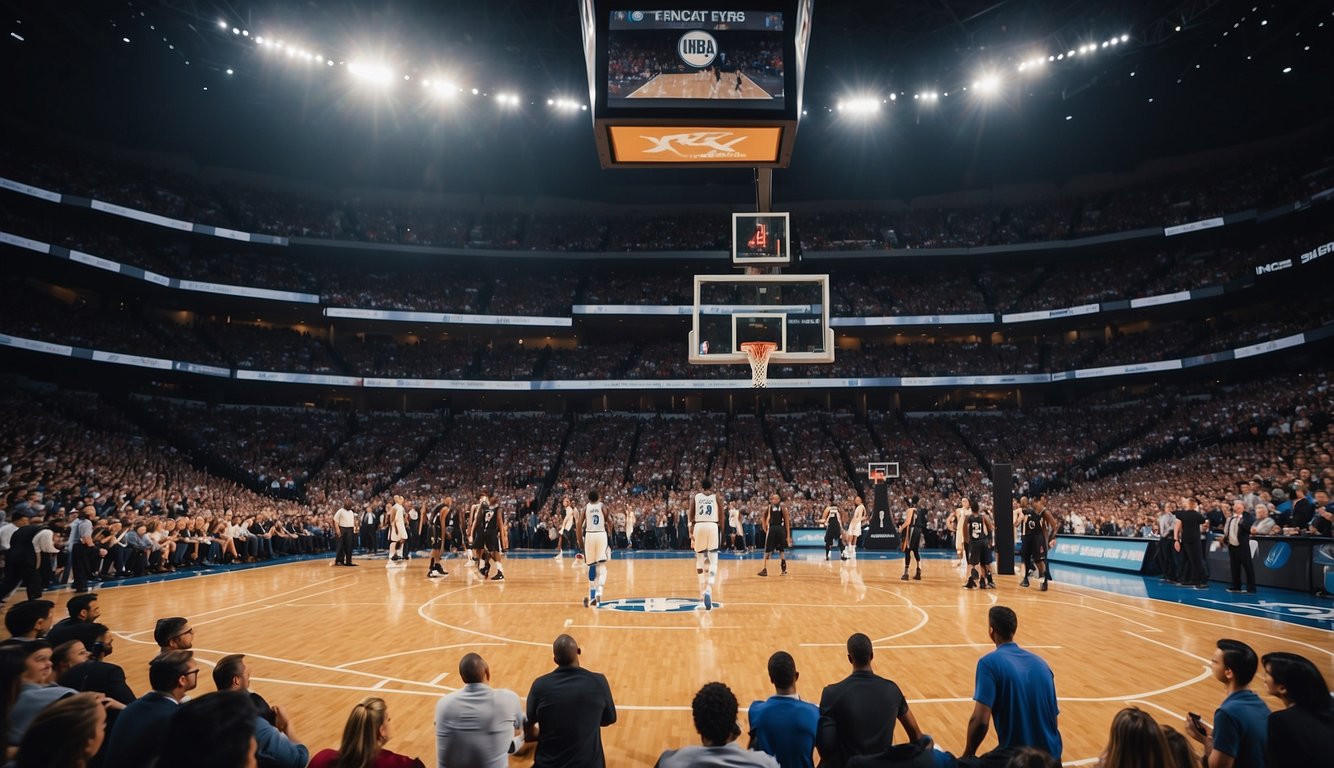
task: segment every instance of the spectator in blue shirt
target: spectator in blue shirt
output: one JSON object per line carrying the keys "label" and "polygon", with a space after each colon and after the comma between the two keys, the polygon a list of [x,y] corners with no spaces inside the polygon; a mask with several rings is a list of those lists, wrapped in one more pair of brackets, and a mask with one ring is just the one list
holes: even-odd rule
{"label": "spectator in blue shirt", "polygon": [[967,725],[966,746],[962,757],[974,757],[988,730],[989,721],[994,720],[1000,750],[1033,747],[1044,750],[1059,761],[1063,750],[1057,721],[1059,712],[1052,671],[1045,661],[1035,654],[1020,648],[1013,640],[1017,627],[1017,614],[1008,607],[997,605],[989,609],[989,635],[997,649],[982,657],[977,664],[974,695],[975,707]]}
{"label": "spectator in blue shirt", "polygon": [[1255,651],[1248,645],[1237,640],[1220,639],[1210,663],[1214,677],[1224,685],[1227,694],[1215,713],[1213,730],[1188,716],[1186,720],[1186,733],[1204,746],[1204,763],[1207,768],[1264,768],[1269,708],[1249,687],[1257,671],[1259,661]]}
{"label": "spectator in blue shirt", "polygon": [[785,651],[777,651],[768,660],[768,672],[776,694],[763,701],[756,701],[750,705],[748,716],[751,732],[750,748],[761,750],[775,757],[782,768],[813,768],[812,758],[818,726],[819,711],[816,705],[800,700],[796,686],[799,676],[793,657]]}

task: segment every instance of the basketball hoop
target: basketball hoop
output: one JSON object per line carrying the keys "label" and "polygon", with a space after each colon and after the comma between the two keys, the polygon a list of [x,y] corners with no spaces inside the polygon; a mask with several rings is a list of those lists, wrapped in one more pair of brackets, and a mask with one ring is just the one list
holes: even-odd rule
{"label": "basketball hoop", "polygon": [[764,388],[767,384],[767,370],[770,354],[776,350],[778,345],[774,342],[758,341],[740,343],[739,347],[747,356],[752,372],[752,384],[754,388]]}
{"label": "basketball hoop", "polygon": [[884,482],[886,478],[886,474],[883,472],[877,472],[879,471],[870,473],[870,479],[874,482]]}

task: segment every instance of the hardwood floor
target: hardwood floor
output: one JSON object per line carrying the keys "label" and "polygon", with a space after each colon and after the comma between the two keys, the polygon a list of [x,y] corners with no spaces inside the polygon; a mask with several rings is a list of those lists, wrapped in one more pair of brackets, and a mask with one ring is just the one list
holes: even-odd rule
{"label": "hardwood floor", "polygon": [[[772,693],[765,667],[770,652],[787,649],[796,659],[802,698],[818,702],[822,687],[848,674],[844,641],[853,632],[866,632],[876,644],[875,671],[900,683],[923,729],[955,754],[962,750],[977,658],[990,650],[985,611],[998,601],[1019,613],[1018,642],[1046,658],[1055,671],[1067,765],[1090,761],[1101,752],[1113,714],[1133,703],[1163,722],[1177,724],[1188,710],[1210,715],[1223,695],[1206,666],[1217,638],[1228,636],[1248,641],[1259,653],[1284,649],[1306,655],[1328,672],[1334,655],[1331,633],[1275,621],[1129,597],[1057,582],[1047,594],[1019,587],[1013,577],[1000,577],[997,591],[962,591],[958,571],[949,561],[927,561],[923,582],[901,582],[899,561],[791,561],[789,576],[757,577],[758,560],[724,560],[714,593],[721,606],[712,612],[665,610],[689,606],[657,599],[633,610],[585,609],[586,570],[545,557],[508,560],[504,582],[482,581],[451,560],[449,577],[428,581],[425,560],[414,560],[405,568],[385,568],[383,561],[362,561],[359,568],[332,568],[327,559],[99,591],[103,621],[118,632],[114,656],[137,694],[147,690],[146,662],[156,653],[150,630],[158,616],[186,615],[196,627],[196,653],[206,669],[199,690],[213,690],[206,668],[226,653],[247,653],[255,690],[286,709],[311,751],[337,746],[346,714],[363,696],[380,695],[388,701],[396,730],[390,748],[434,764],[433,708],[437,698],[458,686],[457,664],[464,652],[477,651],[490,663],[493,684],[526,695],[533,678],[552,669],[551,640],[566,631],[581,643],[583,665],[609,676],[620,720],[602,732],[609,766],[651,765],[664,748],[697,743],[688,708],[692,695],[703,683],[720,679],[734,690],[742,708]],[[616,560],[611,561],[605,598],[698,598],[693,562],[686,559]],[[68,594],[54,593],[59,618]]]}

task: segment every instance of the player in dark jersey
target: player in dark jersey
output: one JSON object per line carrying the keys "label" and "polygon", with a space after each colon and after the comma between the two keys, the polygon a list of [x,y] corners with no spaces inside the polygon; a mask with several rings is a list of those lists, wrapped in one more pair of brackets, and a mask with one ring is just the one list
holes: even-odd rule
{"label": "player in dark jersey", "polygon": [[843,552],[842,528],[843,528],[841,515],[837,507],[831,504],[825,508],[822,523],[825,528],[825,559],[829,561],[831,549],[834,545],[839,548],[840,559],[847,559]]}
{"label": "player in dark jersey", "polygon": [[441,563],[444,543],[444,525],[453,505],[453,497],[446,497],[443,502],[427,512],[422,522],[422,542],[430,551],[430,562],[427,575],[429,579],[447,575]]}
{"label": "player in dark jersey", "polygon": [[768,576],[767,565],[770,555],[775,551],[779,552],[781,575],[787,575],[787,569],[785,554],[785,550],[792,547],[790,519],[787,510],[781,505],[781,497],[777,494],[773,494],[770,498],[771,504],[768,512],[762,521],[765,534],[765,550],[762,570],[757,574],[762,577]]}
{"label": "player in dark jersey", "polygon": [[989,518],[975,509],[964,519],[965,546],[967,561],[970,567],[970,576],[964,588],[973,589],[979,587],[978,570],[980,566],[982,577],[980,583],[981,588],[995,588],[990,576],[990,565],[989,538],[992,528]]}
{"label": "player in dark jersey", "polygon": [[479,574],[487,576],[493,564],[496,572],[490,575],[491,580],[504,580],[502,559],[508,532],[500,509],[492,503],[487,495],[483,494],[480,498],[473,521],[473,543],[480,563]]}
{"label": "player in dark jersey", "polygon": [[1047,553],[1050,543],[1054,542],[1059,525],[1053,514],[1046,509],[1046,494],[1040,494],[1034,499],[1031,507],[1023,507],[1022,512],[1022,540],[1021,552],[1025,569],[1025,575],[1019,586],[1026,587],[1030,586],[1030,577],[1034,570],[1043,578],[1039,589],[1046,592],[1050,579],[1050,575],[1047,563]]}
{"label": "player in dark jersey", "polygon": [[442,520],[443,533],[444,537],[442,544],[444,549],[461,553],[467,548],[464,533],[464,526],[461,511],[453,505],[451,499],[447,499],[448,507],[443,513]]}
{"label": "player in dark jersey", "polygon": [[912,579],[921,581],[921,565],[920,548],[926,532],[926,510],[913,506],[909,506],[904,522],[900,527],[900,533],[903,544],[904,558],[904,567],[901,580],[909,580],[909,564],[915,557],[916,561],[916,569]]}
{"label": "player in dark jersey", "polygon": [[743,81],[741,73],[739,69],[736,73],[734,92],[740,93],[742,89],[742,85]]}

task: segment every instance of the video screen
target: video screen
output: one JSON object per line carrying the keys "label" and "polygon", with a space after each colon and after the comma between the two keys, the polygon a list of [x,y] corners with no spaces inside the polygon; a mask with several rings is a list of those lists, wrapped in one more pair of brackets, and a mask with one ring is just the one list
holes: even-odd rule
{"label": "video screen", "polygon": [[784,110],[784,21],[782,12],[716,10],[613,10],[607,36],[607,104],[609,108],[698,108]]}

